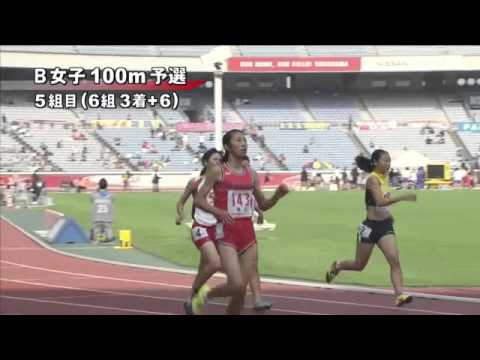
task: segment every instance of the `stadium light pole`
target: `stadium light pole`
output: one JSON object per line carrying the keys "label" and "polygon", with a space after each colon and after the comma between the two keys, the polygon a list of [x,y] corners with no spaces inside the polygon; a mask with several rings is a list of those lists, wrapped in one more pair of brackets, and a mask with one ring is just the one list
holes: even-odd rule
{"label": "stadium light pole", "polygon": [[223,71],[214,71],[214,98],[215,120],[215,143],[216,149],[220,151],[223,149],[222,145],[223,123],[222,115],[223,93]]}

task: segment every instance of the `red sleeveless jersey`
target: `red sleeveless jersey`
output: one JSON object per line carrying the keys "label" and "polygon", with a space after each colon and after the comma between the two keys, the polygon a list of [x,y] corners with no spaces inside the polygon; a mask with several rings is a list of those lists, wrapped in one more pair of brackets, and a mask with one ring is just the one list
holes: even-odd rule
{"label": "red sleeveless jersey", "polygon": [[217,208],[228,211],[229,214],[234,218],[251,218],[254,210],[253,181],[253,175],[249,168],[243,168],[243,174],[234,173],[228,164],[223,164],[221,168],[222,170],[222,180],[214,185],[214,204]]}

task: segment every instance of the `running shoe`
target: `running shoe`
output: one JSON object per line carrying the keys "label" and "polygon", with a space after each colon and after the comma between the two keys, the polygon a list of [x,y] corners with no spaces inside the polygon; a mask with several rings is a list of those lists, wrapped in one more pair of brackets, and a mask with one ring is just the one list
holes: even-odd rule
{"label": "running shoe", "polygon": [[273,305],[271,301],[265,300],[261,300],[257,302],[256,302],[254,306],[254,310],[258,311],[262,311],[271,309],[272,305]]}
{"label": "running shoe", "polygon": [[326,276],[326,281],[327,283],[331,283],[334,279],[337,276],[338,272],[336,269],[336,267],[337,261],[334,261],[329,271],[327,271]]}
{"label": "running shoe", "polygon": [[210,289],[207,285],[203,285],[198,291],[192,299],[191,304],[192,302],[192,311],[194,315],[199,315],[201,314],[206,303],[206,299],[207,295],[210,290]]}
{"label": "running shoe", "polygon": [[397,306],[401,306],[408,303],[412,302],[413,298],[411,295],[408,295],[402,294],[396,297],[395,305]]}

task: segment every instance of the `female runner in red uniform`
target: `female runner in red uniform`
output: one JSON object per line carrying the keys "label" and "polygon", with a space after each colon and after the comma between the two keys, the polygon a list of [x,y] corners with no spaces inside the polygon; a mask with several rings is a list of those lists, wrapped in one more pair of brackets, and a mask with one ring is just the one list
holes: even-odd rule
{"label": "female runner in red uniform", "polygon": [[[220,270],[221,264],[215,241],[215,230],[217,223],[215,216],[193,205],[192,208],[192,216],[193,220],[191,232],[192,240],[195,245],[200,251],[200,262],[197,274],[192,285],[191,297],[193,297],[215,272]],[[203,188],[205,181],[205,172],[210,168],[214,166],[220,166],[222,159],[222,153],[215,149],[210,149],[202,156],[202,163],[204,166],[199,176],[190,180],[177,204],[177,213],[176,224],[180,225],[183,219],[183,208],[190,195],[195,196],[199,189]],[[191,315],[191,301],[186,301],[184,305],[186,313]],[[207,196],[207,201],[213,206],[213,191],[210,191]]]}
{"label": "female runner in red uniform", "polygon": [[[266,199],[261,190],[256,172],[242,165],[242,162],[247,154],[247,141],[241,130],[234,129],[227,132],[223,138],[223,144],[225,151],[225,163],[221,166],[215,166],[207,169],[205,183],[195,196],[194,201],[195,206],[215,215],[219,221],[216,228],[217,236],[217,244],[223,269],[227,277],[227,283],[215,287],[211,290],[204,284],[192,299],[192,307],[194,314],[200,314],[207,300],[218,297],[231,297],[227,310],[227,314],[240,314],[243,308],[247,283],[255,270],[257,262],[257,254],[256,239],[252,219],[254,207],[254,197],[257,201],[260,209],[264,211],[274,206],[289,190],[285,184],[280,185],[270,199]],[[209,205],[206,196],[214,188],[214,206]]]}

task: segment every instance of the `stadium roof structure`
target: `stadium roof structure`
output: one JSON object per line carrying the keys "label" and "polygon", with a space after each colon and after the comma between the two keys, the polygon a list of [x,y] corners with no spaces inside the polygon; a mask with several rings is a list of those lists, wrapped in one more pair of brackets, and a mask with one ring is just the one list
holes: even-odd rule
{"label": "stadium roof structure", "polygon": [[106,45],[9,45],[0,47],[1,52],[22,52],[45,53],[74,54],[101,55],[171,57],[200,57],[208,54],[216,48],[222,46],[230,47],[232,54],[236,56],[355,56],[393,56],[438,55],[480,55],[480,46],[466,45],[461,46],[449,45],[422,46],[412,45],[321,45],[216,45]]}

